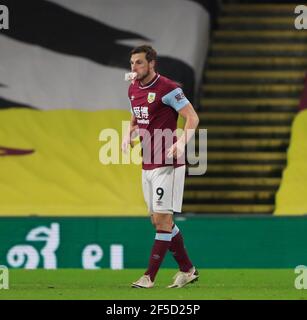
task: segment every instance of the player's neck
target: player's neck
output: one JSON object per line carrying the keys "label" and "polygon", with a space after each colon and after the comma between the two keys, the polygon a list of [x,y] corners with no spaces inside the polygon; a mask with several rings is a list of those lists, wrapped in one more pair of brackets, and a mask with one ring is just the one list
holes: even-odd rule
{"label": "player's neck", "polygon": [[156,77],[156,72],[152,72],[154,73],[148,75],[147,77],[140,81],[140,82],[142,86],[146,86],[148,84]]}

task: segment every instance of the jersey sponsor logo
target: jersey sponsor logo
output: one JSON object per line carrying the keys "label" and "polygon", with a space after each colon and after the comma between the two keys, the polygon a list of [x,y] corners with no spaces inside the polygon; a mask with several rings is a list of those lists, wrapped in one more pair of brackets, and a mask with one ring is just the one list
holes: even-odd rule
{"label": "jersey sponsor logo", "polygon": [[137,119],[137,124],[149,124],[149,120],[147,119],[148,120],[144,119]]}
{"label": "jersey sponsor logo", "polygon": [[147,98],[148,103],[151,103],[155,101],[156,93],[149,92]]}
{"label": "jersey sponsor logo", "polygon": [[176,96],[175,94],[175,100],[176,98],[177,102],[179,102],[184,99],[185,99],[185,96],[183,92],[179,92]]}
{"label": "jersey sponsor logo", "polygon": [[148,111],[148,107],[146,106],[136,106],[132,108],[134,109],[133,110],[136,118],[142,119],[143,118],[148,119],[149,115]]}
{"label": "jersey sponsor logo", "polygon": [[148,106],[135,106],[137,107],[133,107],[133,111],[136,118],[138,124],[149,124],[149,119]]}
{"label": "jersey sponsor logo", "polygon": [[148,119],[149,115],[148,111],[148,107],[146,106],[141,106],[141,111],[140,109],[142,118]]}

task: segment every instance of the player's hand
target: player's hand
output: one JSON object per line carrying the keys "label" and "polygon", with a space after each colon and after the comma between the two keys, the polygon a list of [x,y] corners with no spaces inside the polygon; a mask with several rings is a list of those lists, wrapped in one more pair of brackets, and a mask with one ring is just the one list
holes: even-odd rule
{"label": "player's hand", "polygon": [[185,144],[179,140],[171,146],[167,151],[167,158],[177,158],[177,159],[184,155],[185,149]]}
{"label": "player's hand", "polygon": [[122,143],[121,147],[123,152],[126,153],[127,153],[129,146],[130,145],[133,149],[134,144],[132,140],[131,139],[130,135],[128,135],[124,137]]}

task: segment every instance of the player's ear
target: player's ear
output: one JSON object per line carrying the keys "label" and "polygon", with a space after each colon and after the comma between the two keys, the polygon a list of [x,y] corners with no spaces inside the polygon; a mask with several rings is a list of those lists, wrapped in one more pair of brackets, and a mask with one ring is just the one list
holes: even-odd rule
{"label": "player's ear", "polygon": [[154,60],[150,61],[149,64],[151,69],[155,69],[156,61]]}

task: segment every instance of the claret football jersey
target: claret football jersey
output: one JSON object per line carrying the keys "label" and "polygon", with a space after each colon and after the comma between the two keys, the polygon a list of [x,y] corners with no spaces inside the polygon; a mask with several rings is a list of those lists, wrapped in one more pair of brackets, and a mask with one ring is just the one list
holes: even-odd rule
{"label": "claret football jersey", "polygon": [[139,130],[140,139],[142,144],[142,151],[143,161],[142,166],[144,170],[151,170],[158,167],[167,166],[179,166],[184,164],[184,159],[172,159],[166,158],[167,150],[177,139],[175,133],[177,127],[178,111],[185,107],[189,102],[179,85],[173,81],[157,73],[153,80],[143,86],[137,79],[129,88],[128,93],[131,106],[131,112],[134,114]]}

